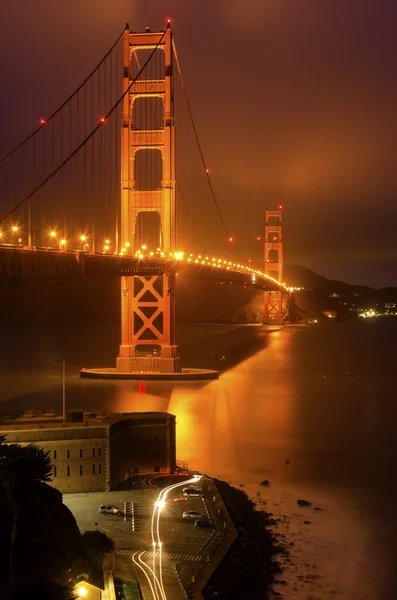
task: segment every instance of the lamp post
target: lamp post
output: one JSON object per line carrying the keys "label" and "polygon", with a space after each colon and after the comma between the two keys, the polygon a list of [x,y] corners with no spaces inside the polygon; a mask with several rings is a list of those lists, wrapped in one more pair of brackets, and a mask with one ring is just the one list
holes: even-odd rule
{"label": "lamp post", "polygon": [[55,240],[57,236],[57,234],[55,230],[51,230],[50,233],[50,237],[53,242],[53,246],[51,247],[55,248]]}

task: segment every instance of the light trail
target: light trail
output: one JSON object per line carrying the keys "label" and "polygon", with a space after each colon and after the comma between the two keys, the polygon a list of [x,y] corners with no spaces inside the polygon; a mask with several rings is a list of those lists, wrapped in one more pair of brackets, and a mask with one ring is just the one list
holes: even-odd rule
{"label": "light trail", "polygon": [[[158,596],[156,591],[154,587],[153,586],[150,575],[147,572],[145,568],[146,566],[151,571],[144,561],[143,562],[141,558],[142,554],[146,551],[137,551],[131,556],[132,560],[134,563],[144,574],[150,587],[152,594],[154,600],[158,600]],[[138,558],[138,562],[135,558],[135,557],[138,553],[139,554]],[[145,567],[143,566],[141,565],[145,565]]]}
{"label": "light trail", "polygon": [[[160,518],[162,510],[165,505],[166,499],[170,491],[182,486],[192,484],[197,482],[203,477],[196,474],[193,478],[173,484],[161,490],[154,505],[151,523],[151,531],[153,551],[153,564],[152,569],[142,558],[143,551],[138,557],[139,566],[144,572],[147,579],[150,579],[149,572],[152,576],[150,584],[153,600],[167,600],[163,580],[162,551],[162,542],[160,536]],[[158,566],[156,564],[156,548],[159,547]],[[137,564],[135,560],[136,552],[133,556],[134,563]]]}

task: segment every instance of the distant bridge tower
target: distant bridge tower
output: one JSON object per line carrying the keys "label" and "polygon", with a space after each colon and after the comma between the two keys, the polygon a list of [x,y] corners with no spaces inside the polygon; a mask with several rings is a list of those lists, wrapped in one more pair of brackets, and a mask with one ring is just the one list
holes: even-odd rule
{"label": "distant bridge tower", "polygon": [[[283,282],[283,238],[282,215],[282,208],[281,206],[276,210],[265,210],[265,217],[264,246],[265,273],[280,282]],[[285,294],[280,291],[266,291],[264,294],[264,322],[271,324],[282,323],[285,318],[287,311],[287,300]]]}
{"label": "distant bridge tower", "polygon": [[[123,62],[124,66],[123,93],[128,89],[132,81],[132,60],[140,68],[152,50],[158,45],[158,52],[163,53],[162,74],[145,80],[145,71],[124,97],[122,111],[121,158],[121,244],[125,254],[134,254],[145,241],[142,235],[144,227],[144,213],[157,213],[159,229],[155,244],[167,254],[175,248],[175,148],[173,102],[173,89],[172,30],[168,26],[165,32],[132,33],[127,28],[124,34]],[[164,373],[180,372],[180,362],[177,352],[175,333],[175,273],[170,272],[165,275],[125,276],[121,277],[121,344],[116,367],[117,372],[153,371]],[[138,184],[138,152],[160,154],[161,182],[151,189]],[[153,98],[161,102],[161,117],[158,124],[154,120],[142,121],[142,115],[153,114]],[[138,54],[144,56],[140,62]]]}

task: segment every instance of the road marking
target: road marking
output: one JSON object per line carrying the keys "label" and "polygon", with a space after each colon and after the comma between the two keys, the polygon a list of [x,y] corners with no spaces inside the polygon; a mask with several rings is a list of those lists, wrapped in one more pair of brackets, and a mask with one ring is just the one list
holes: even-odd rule
{"label": "road marking", "polygon": [[[198,561],[202,559],[199,556],[191,554],[175,553],[162,552],[163,558],[175,559],[179,560],[190,561]],[[114,554],[130,557],[137,550],[127,549],[122,549],[116,548]],[[142,551],[142,556],[144,553],[146,558],[153,558],[155,552],[151,551]],[[158,553],[155,554],[158,556]]]}

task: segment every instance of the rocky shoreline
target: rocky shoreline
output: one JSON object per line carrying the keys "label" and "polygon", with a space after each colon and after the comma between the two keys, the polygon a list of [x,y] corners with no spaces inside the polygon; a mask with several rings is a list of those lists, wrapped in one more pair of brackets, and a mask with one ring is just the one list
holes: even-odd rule
{"label": "rocky shoreline", "polygon": [[203,591],[203,595],[206,600],[218,599],[239,600],[266,600],[269,596],[269,587],[273,583],[275,575],[280,573],[280,567],[275,558],[276,554],[285,551],[272,536],[271,527],[275,524],[271,514],[261,510],[257,510],[255,503],[246,495],[244,491],[236,488],[223,481],[215,479],[215,483],[238,532],[238,537],[227,555],[214,573]]}

